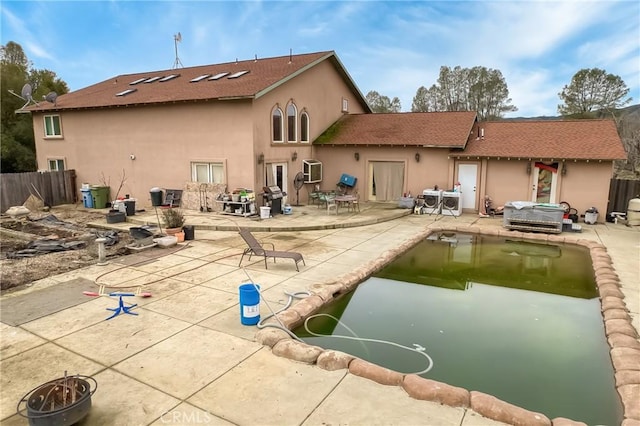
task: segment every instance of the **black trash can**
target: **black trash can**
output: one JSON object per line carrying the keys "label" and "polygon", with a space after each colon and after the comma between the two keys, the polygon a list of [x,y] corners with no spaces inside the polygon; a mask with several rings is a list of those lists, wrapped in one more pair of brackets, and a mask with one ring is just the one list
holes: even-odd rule
{"label": "black trash can", "polygon": [[190,240],[194,240],[195,234],[195,229],[194,225],[184,225],[183,227],[183,231],[185,235],[185,241]]}
{"label": "black trash can", "polygon": [[131,216],[135,215],[135,200],[125,200],[124,202],[127,216]]}
{"label": "black trash can", "polygon": [[162,206],[163,202],[163,191],[159,188],[155,187],[150,190],[150,194],[152,206],[156,207],[161,206]]}

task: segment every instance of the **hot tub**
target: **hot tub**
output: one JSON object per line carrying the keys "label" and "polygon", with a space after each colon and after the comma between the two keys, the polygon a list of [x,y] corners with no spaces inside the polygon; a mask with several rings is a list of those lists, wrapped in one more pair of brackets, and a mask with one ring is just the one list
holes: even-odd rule
{"label": "hot tub", "polygon": [[515,230],[554,233],[561,233],[562,231],[564,208],[558,204],[539,203],[524,201],[513,201],[505,204],[504,209],[504,219],[503,226],[508,229]]}

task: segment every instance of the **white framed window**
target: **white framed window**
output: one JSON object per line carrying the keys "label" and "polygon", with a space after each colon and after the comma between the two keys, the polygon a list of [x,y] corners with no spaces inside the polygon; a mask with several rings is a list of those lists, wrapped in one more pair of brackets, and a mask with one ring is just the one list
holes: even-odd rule
{"label": "white framed window", "polygon": [[224,162],[191,162],[192,181],[203,183],[225,183]]}
{"label": "white framed window", "polygon": [[283,127],[284,127],[282,110],[276,106],[272,113],[272,142],[284,142],[283,133]]}
{"label": "white framed window", "polygon": [[349,107],[348,103],[348,99],[344,98],[342,98],[342,112],[348,112],[349,109],[347,108]]}
{"label": "white framed window", "polygon": [[309,141],[309,117],[307,112],[303,111],[300,116],[300,141],[303,143],[308,143]]}
{"label": "white framed window", "polygon": [[294,103],[290,102],[287,107],[287,142],[291,143],[295,143],[297,140],[297,109]]}
{"label": "white framed window", "polygon": [[48,170],[51,171],[64,171],[65,169],[65,163],[64,159],[48,159]]}
{"label": "white framed window", "polygon": [[61,120],[59,115],[44,115],[44,125],[45,137],[62,137],[61,124]]}

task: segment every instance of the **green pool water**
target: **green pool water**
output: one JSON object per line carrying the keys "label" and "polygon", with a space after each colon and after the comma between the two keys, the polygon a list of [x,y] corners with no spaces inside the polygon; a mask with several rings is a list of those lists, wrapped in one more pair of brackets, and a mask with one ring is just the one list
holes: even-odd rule
{"label": "green pool water", "polygon": [[[423,377],[490,394],[510,403],[545,414],[548,418],[565,417],[592,425],[618,425],[622,420],[622,407],[616,392],[613,372],[588,249],[570,245],[552,245],[485,236],[449,233],[432,235],[361,284],[351,293],[342,297],[322,310],[340,319],[342,325],[327,317],[318,317],[307,322],[313,333],[389,341],[412,348],[423,348],[433,361],[433,367]],[[301,327],[293,331],[308,344],[344,351],[382,366],[405,373],[421,372],[428,366],[428,359],[417,352],[382,343],[344,339],[337,337],[314,337]]]}

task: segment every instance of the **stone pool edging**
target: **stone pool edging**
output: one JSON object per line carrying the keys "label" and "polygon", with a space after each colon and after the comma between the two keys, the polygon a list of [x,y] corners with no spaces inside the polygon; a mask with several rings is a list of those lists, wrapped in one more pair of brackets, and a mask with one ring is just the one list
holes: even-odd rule
{"label": "stone pool edging", "polygon": [[[352,290],[366,277],[376,272],[433,233],[444,232],[457,232],[532,240],[542,242],[575,244],[586,247],[590,253],[600,300],[606,338],[610,348],[610,355],[615,377],[615,386],[623,407],[623,426],[640,426],[640,344],[638,333],[631,323],[631,318],[625,303],[620,281],[605,246],[592,240],[568,236],[520,232],[503,229],[482,229],[476,226],[428,226],[393,249],[385,251],[376,259],[333,280],[311,286],[312,296],[300,301],[267,322],[276,324],[280,322],[289,329],[301,325],[304,319],[316,312],[319,307]],[[340,351],[328,350],[292,339],[285,331],[266,327],[256,333],[256,341],[271,348],[275,355],[317,366],[330,371],[345,369],[351,374],[366,378],[384,385],[401,387],[411,398],[434,402],[454,407],[469,408],[486,418],[518,426],[532,425],[537,426],[585,425],[584,423],[561,417],[550,419],[542,414],[519,407],[482,392],[468,390],[418,376],[414,374],[403,374],[368,362]]]}

